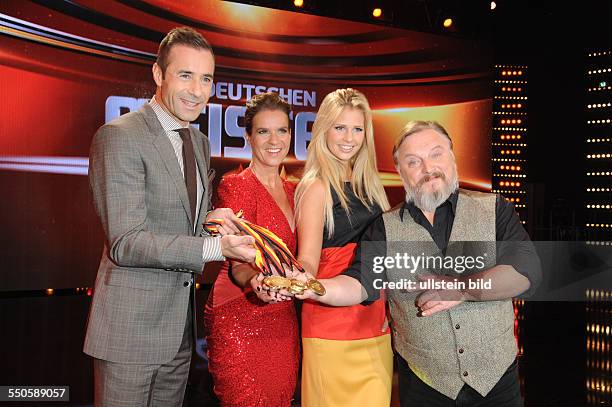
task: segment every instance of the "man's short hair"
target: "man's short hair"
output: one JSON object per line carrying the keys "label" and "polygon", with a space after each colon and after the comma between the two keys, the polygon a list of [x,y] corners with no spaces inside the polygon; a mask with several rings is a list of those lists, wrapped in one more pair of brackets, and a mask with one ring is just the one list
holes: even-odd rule
{"label": "man's short hair", "polygon": [[421,121],[415,120],[413,121],[409,121],[402,129],[399,134],[393,147],[393,157],[395,165],[398,166],[398,161],[397,152],[406,138],[414,134],[424,130],[433,130],[449,140],[451,152],[453,149],[453,142],[445,128],[436,121]]}
{"label": "man's short hair", "polygon": [[213,49],[207,40],[197,31],[189,27],[178,27],[173,29],[164,37],[159,46],[156,63],[161,68],[162,74],[164,74],[168,64],[168,56],[172,47],[176,45],[183,45],[198,49],[207,50],[214,56]]}

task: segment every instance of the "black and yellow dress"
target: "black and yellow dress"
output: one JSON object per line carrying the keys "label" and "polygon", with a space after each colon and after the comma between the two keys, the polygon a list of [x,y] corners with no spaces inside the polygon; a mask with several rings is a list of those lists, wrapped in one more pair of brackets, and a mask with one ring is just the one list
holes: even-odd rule
{"label": "black and yellow dress", "polygon": [[[383,295],[379,301],[369,305],[357,305],[345,307],[334,307],[307,300],[302,307],[302,333],[303,353],[302,376],[302,405],[306,407],[337,406],[390,406],[393,362],[390,330],[382,331],[385,318],[385,299]],[[382,212],[378,206],[370,211],[354,194],[349,183],[345,183],[345,192],[349,201],[350,214],[348,216],[337,196],[332,189],[334,225],[334,235],[328,238],[328,231],[324,230],[323,245],[317,277],[323,279],[335,277],[348,268],[352,261],[356,244],[366,228]]]}

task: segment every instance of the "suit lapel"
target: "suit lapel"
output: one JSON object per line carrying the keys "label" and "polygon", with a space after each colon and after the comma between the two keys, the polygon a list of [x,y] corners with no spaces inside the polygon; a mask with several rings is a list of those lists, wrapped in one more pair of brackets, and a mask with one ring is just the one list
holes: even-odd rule
{"label": "suit lapel", "polygon": [[176,154],[172,146],[153,109],[146,103],[141,110],[145,116],[145,120],[151,132],[154,136],[153,141],[153,145],[157,150],[178,192],[179,197],[185,210],[186,215],[190,220],[193,226],[193,220],[191,219],[190,208],[186,185],[178,163]]}

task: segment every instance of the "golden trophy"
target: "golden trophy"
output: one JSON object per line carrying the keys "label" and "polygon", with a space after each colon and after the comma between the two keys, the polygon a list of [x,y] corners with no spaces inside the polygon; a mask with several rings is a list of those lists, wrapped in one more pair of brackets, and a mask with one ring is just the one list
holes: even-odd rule
{"label": "golden trophy", "polygon": [[[251,236],[255,239],[255,247],[256,251],[255,264],[265,277],[263,283],[273,290],[278,291],[284,289],[293,294],[301,295],[306,289],[310,289],[318,295],[325,295],[325,288],[317,279],[311,279],[304,281],[294,278],[287,278],[285,270],[287,269],[291,270],[295,269],[303,273],[304,269],[287,247],[285,243],[275,234],[267,229],[243,219],[243,211],[241,210],[236,213],[236,217],[240,219],[239,221],[234,223],[243,234]],[[223,219],[211,219],[203,225],[206,231],[212,235],[218,235],[218,226],[222,225]]]}

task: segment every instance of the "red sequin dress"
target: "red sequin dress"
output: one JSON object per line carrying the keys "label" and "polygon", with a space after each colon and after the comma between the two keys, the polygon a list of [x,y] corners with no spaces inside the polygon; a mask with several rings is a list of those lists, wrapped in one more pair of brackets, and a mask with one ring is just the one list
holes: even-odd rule
{"label": "red sequin dress", "polygon": [[[223,406],[290,406],[296,386],[299,363],[299,333],[294,301],[288,301],[275,304],[266,304],[259,300],[251,289],[243,289],[234,284],[228,272],[230,262],[225,262],[214,284],[205,308],[205,323],[208,347],[209,369],[214,381],[214,389]],[[243,209],[245,219],[267,228],[279,236],[295,254],[296,238],[284,214],[272,197],[248,167],[239,174],[226,175],[219,183],[217,207],[228,207],[236,211]],[[290,204],[293,209],[295,184],[284,181],[284,188]]]}

